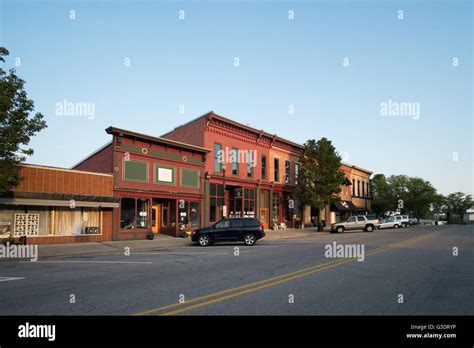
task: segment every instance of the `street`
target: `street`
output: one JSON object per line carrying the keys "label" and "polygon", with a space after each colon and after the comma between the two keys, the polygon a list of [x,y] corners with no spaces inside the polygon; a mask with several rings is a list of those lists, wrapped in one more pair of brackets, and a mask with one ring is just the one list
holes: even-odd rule
{"label": "street", "polygon": [[[0,290],[4,299],[0,304],[0,315],[428,315],[473,315],[474,281],[474,225],[444,225],[382,230],[377,230],[372,233],[358,231],[274,241],[260,240],[255,246],[247,247],[240,243],[217,244],[206,248],[191,245],[165,251],[132,252],[129,256],[117,253],[84,257],[41,259],[41,248],[38,262],[11,260],[0,262]],[[325,246],[334,242],[341,244],[356,244],[364,246],[365,253],[363,261],[352,258],[325,258]],[[453,247],[458,248],[458,256],[453,255]]]}

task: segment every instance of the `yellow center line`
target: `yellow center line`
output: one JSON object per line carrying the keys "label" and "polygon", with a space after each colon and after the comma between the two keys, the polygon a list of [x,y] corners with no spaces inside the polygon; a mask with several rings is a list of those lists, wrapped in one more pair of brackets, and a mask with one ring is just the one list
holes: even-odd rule
{"label": "yellow center line", "polygon": [[[181,306],[188,306],[186,307],[171,312],[163,313],[163,315],[172,315],[218,302],[271,286],[286,282],[331,268],[347,263],[355,261],[355,258],[344,258],[309,267],[281,275],[254,282],[244,285],[220,291],[186,301],[155,308],[135,314],[133,315],[145,315]],[[389,249],[394,248],[402,244],[406,244],[412,242],[428,237],[430,235],[426,235],[422,236],[419,236],[406,240],[390,244],[373,249],[365,254],[367,256]],[[237,291],[248,288],[251,288],[246,290],[235,293],[209,301],[204,302],[190,306],[189,304]]]}

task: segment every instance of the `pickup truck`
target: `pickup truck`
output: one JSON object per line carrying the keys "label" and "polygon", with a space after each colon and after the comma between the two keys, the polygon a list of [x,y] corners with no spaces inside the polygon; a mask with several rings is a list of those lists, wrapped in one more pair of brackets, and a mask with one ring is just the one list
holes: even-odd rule
{"label": "pickup truck", "polygon": [[361,215],[349,217],[346,221],[337,223],[331,224],[331,233],[336,233],[334,232],[341,233],[347,230],[363,230],[367,232],[372,232],[375,228],[379,228],[380,224],[379,220],[373,217]]}

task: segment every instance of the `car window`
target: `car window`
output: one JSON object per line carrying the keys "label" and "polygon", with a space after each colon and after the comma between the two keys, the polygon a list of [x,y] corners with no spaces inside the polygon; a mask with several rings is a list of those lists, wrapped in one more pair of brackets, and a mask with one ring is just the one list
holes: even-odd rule
{"label": "car window", "polygon": [[346,220],[348,222],[355,222],[356,221],[356,217],[351,217]]}
{"label": "car window", "polygon": [[392,222],[396,221],[395,220],[394,218],[391,218],[387,221]]}
{"label": "car window", "polygon": [[247,219],[242,219],[244,226],[248,226],[248,227],[252,226],[256,226],[260,225],[259,221],[257,219],[253,218],[245,218]]}
{"label": "car window", "polygon": [[232,227],[243,227],[244,225],[243,219],[237,218],[235,218],[230,220],[231,226]]}
{"label": "car window", "polygon": [[215,228],[224,228],[229,227],[230,223],[229,220],[223,220],[219,222],[215,225]]}

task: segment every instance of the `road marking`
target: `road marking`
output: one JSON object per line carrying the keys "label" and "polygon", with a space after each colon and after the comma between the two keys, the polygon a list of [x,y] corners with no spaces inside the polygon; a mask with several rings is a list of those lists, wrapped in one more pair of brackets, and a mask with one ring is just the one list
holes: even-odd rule
{"label": "road marking", "polygon": [[[173,315],[218,302],[245,294],[251,292],[282,283],[318,272],[330,268],[347,263],[354,262],[357,258],[352,258],[350,259],[340,259],[305,268],[281,275],[254,282],[244,285],[220,291],[192,299],[188,300],[183,303],[177,303],[155,308],[134,314],[135,315],[145,315],[177,307],[182,307],[188,304],[230,293],[236,291],[248,288],[250,289],[215,299],[210,301],[204,302],[162,314],[163,315]],[[368,251],[365,255],[368,256],[406,244],[412,243],[432,235],[433,233],[424,235],[382,246]]]}
{"label": "road marking", "polygon": [[152,252],[148,253],[133,253],[130,255],[176,255],[174,254],[183,255],[227,255],[230,253],[224,252],[226,253],[221,253],[217,252],[215,253],[209,252],[211,253],[201,252]]}
{"label": "road marking", "polygon": [[53,261],[37,261],[33,262],[29,261],[23,261],[26,263],[95,263],[116,264],[150,264],[154,263],[150,261],[145,262],[144,260],[143,262],[137,261],[129,261],[131,262],[125,261],[101,261],[81,260],[70,260],[60,261],[57,260]]}
{"label": "road marking", "polygon": [[0,277],[0,282],[4,281],[8,281],[19,280],[25,279],[25,277]]}

